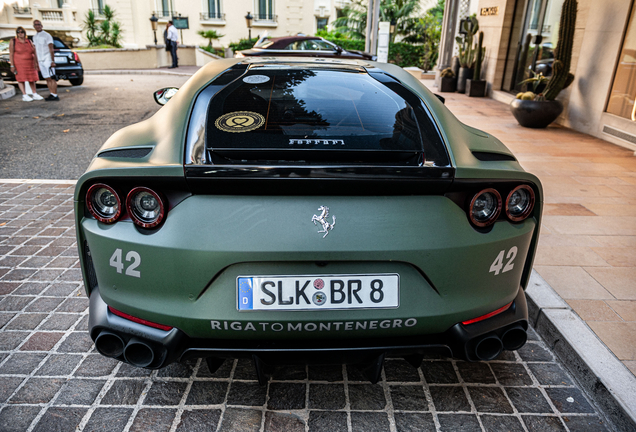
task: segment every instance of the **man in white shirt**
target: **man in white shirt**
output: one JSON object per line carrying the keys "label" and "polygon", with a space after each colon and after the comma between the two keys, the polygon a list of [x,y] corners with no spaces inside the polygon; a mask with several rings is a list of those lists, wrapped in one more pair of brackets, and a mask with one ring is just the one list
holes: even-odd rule
{"label": "man in white shirt", "polygon": [[178,66],[177,50],[178,40],[178,33],[176,29],[173,24],[173,21],[169,21],[167,27],[167,34],[166,38],[170,43],[170,51],[172,59],[172,66],[169,68],[177,68]]}
{"label": "man in white shirt", "polygon": [[34,20],[33,25],[37,32],[33,37],[33,41],[35,46],[40,70],[42,77],[45,78],[50,94],[45,100],[50,101],[59,101],[59,98],[57,94],[57,83],[51,76],[51,68],[55,68],[54,55],[54,42],[52,36],[43,30],[42,24],[39,20]]}

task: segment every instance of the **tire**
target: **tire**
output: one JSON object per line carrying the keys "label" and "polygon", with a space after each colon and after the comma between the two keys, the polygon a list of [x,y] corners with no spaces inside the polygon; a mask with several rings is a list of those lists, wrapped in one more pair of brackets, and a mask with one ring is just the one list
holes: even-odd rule
{"label": "tire", "polygon": [[69,79],[69,81],[72,85],[73,86],[77,86],[82,85],[84,80],[82,75],[80,77],[72,79]]}

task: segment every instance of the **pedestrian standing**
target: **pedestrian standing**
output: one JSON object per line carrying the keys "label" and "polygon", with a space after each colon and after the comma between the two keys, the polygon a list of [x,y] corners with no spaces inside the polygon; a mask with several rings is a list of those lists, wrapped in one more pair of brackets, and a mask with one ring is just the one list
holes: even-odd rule
{"label": "pedestrian standing", "polygon": [[169,21],[167,27],[167,39],[170,43],[170,51],[172,59],[172,66],[169,68],[177,68],[178,66],[177,50],[178,40],[178,33],[176,29],[173,24],[173,21]]}
{"label": "pedestrian standing", "polygon": [[54,61],[54,42],[52,37],[50,34],[43,30],[43,24],[38,20],[34,20],[33,25],[37,33],[33,38],[37,54],[39,70],[42,76],[46,81],[50,94],[45,100],[50,101],[59,101],[59,98],[57,94],[57,83],[53,77],[54,73],[54,69],[56,65]]}
{"label": "pedestrian standing", "polygon": [[[23,94],[23,101],[28,102],[35,100],[42,100],[43,98],[36,93],[36,82],[38,79],[37,69],[38,65],[36,50],[31,41],[26,36],[26,30],[20,26],[16,28],[16,37],[11,40],[10,45],[10,58],[11,70],[14,74],[19,87]],[[25,83],[31,88],[33,95],[29,96],[26,90]]]}

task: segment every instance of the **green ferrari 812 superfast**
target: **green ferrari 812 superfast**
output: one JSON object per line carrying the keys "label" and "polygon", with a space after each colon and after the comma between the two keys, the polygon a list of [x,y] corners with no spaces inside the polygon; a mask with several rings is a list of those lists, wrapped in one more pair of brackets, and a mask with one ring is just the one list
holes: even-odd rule
{"label": "green ferrari 812 superfast", "polygon": [[519,349],[527,340],[528,315],[525,294],[538,241],[542,202],[542,186],[535,176],[524,171],[511,152],[493,136],[459,122],[438,97],[398,66],[361,60],[293,58],[247,58],[214,61],[201,69],[180,88],[158,89],[154,97],[163,106],[152,118],[118,131],[103,145],[77,184],[75,194],[77,237],[85,286],[90,299],[89,332],[100,354],[140,367],[157,369],[176,361],[205,358],[212,372],[229,358],[252,358],[260,381],[267,381],[268,366],[293,363],[356,364],[372,383],[379,378],[385,356],[401,356],[417,367],[429,352],[474,361],[495,359],[502,351]]}

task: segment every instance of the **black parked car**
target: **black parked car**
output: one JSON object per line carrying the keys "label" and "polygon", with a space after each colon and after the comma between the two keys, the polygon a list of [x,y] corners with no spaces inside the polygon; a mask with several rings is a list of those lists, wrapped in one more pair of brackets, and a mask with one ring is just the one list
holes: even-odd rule
{"label": "black parked car", "polygon": [[337,45],[320,37],[310,36],[299,36],[291,36],[272,38],[263,38],[256,43],[253,48],[236,52],[234,57],[239,58],[254,56],[278,56],[336,58],[349,59],[368,60],[377,61],[377,56],[365,52],[353,50],[345,50]]}
{"label": "black parked car", "polygon": [[[54,41],[54,60],[56,64],[56,71],[58,79],[65,80],[69,80],[74,87],[82,84],[84,71],[81,62],[77,53],[72,51],[62,40],[57,37],[53,37]],[[4,38],[0,40],[0,77],[5,80],[11,81],[15,81],[15,77],[10,68],[9,60],[10,58],[9,45],[12,38]],[[39,72],[39,79],[43,79]],[[33,39],[30,35],[28,39]]]}

